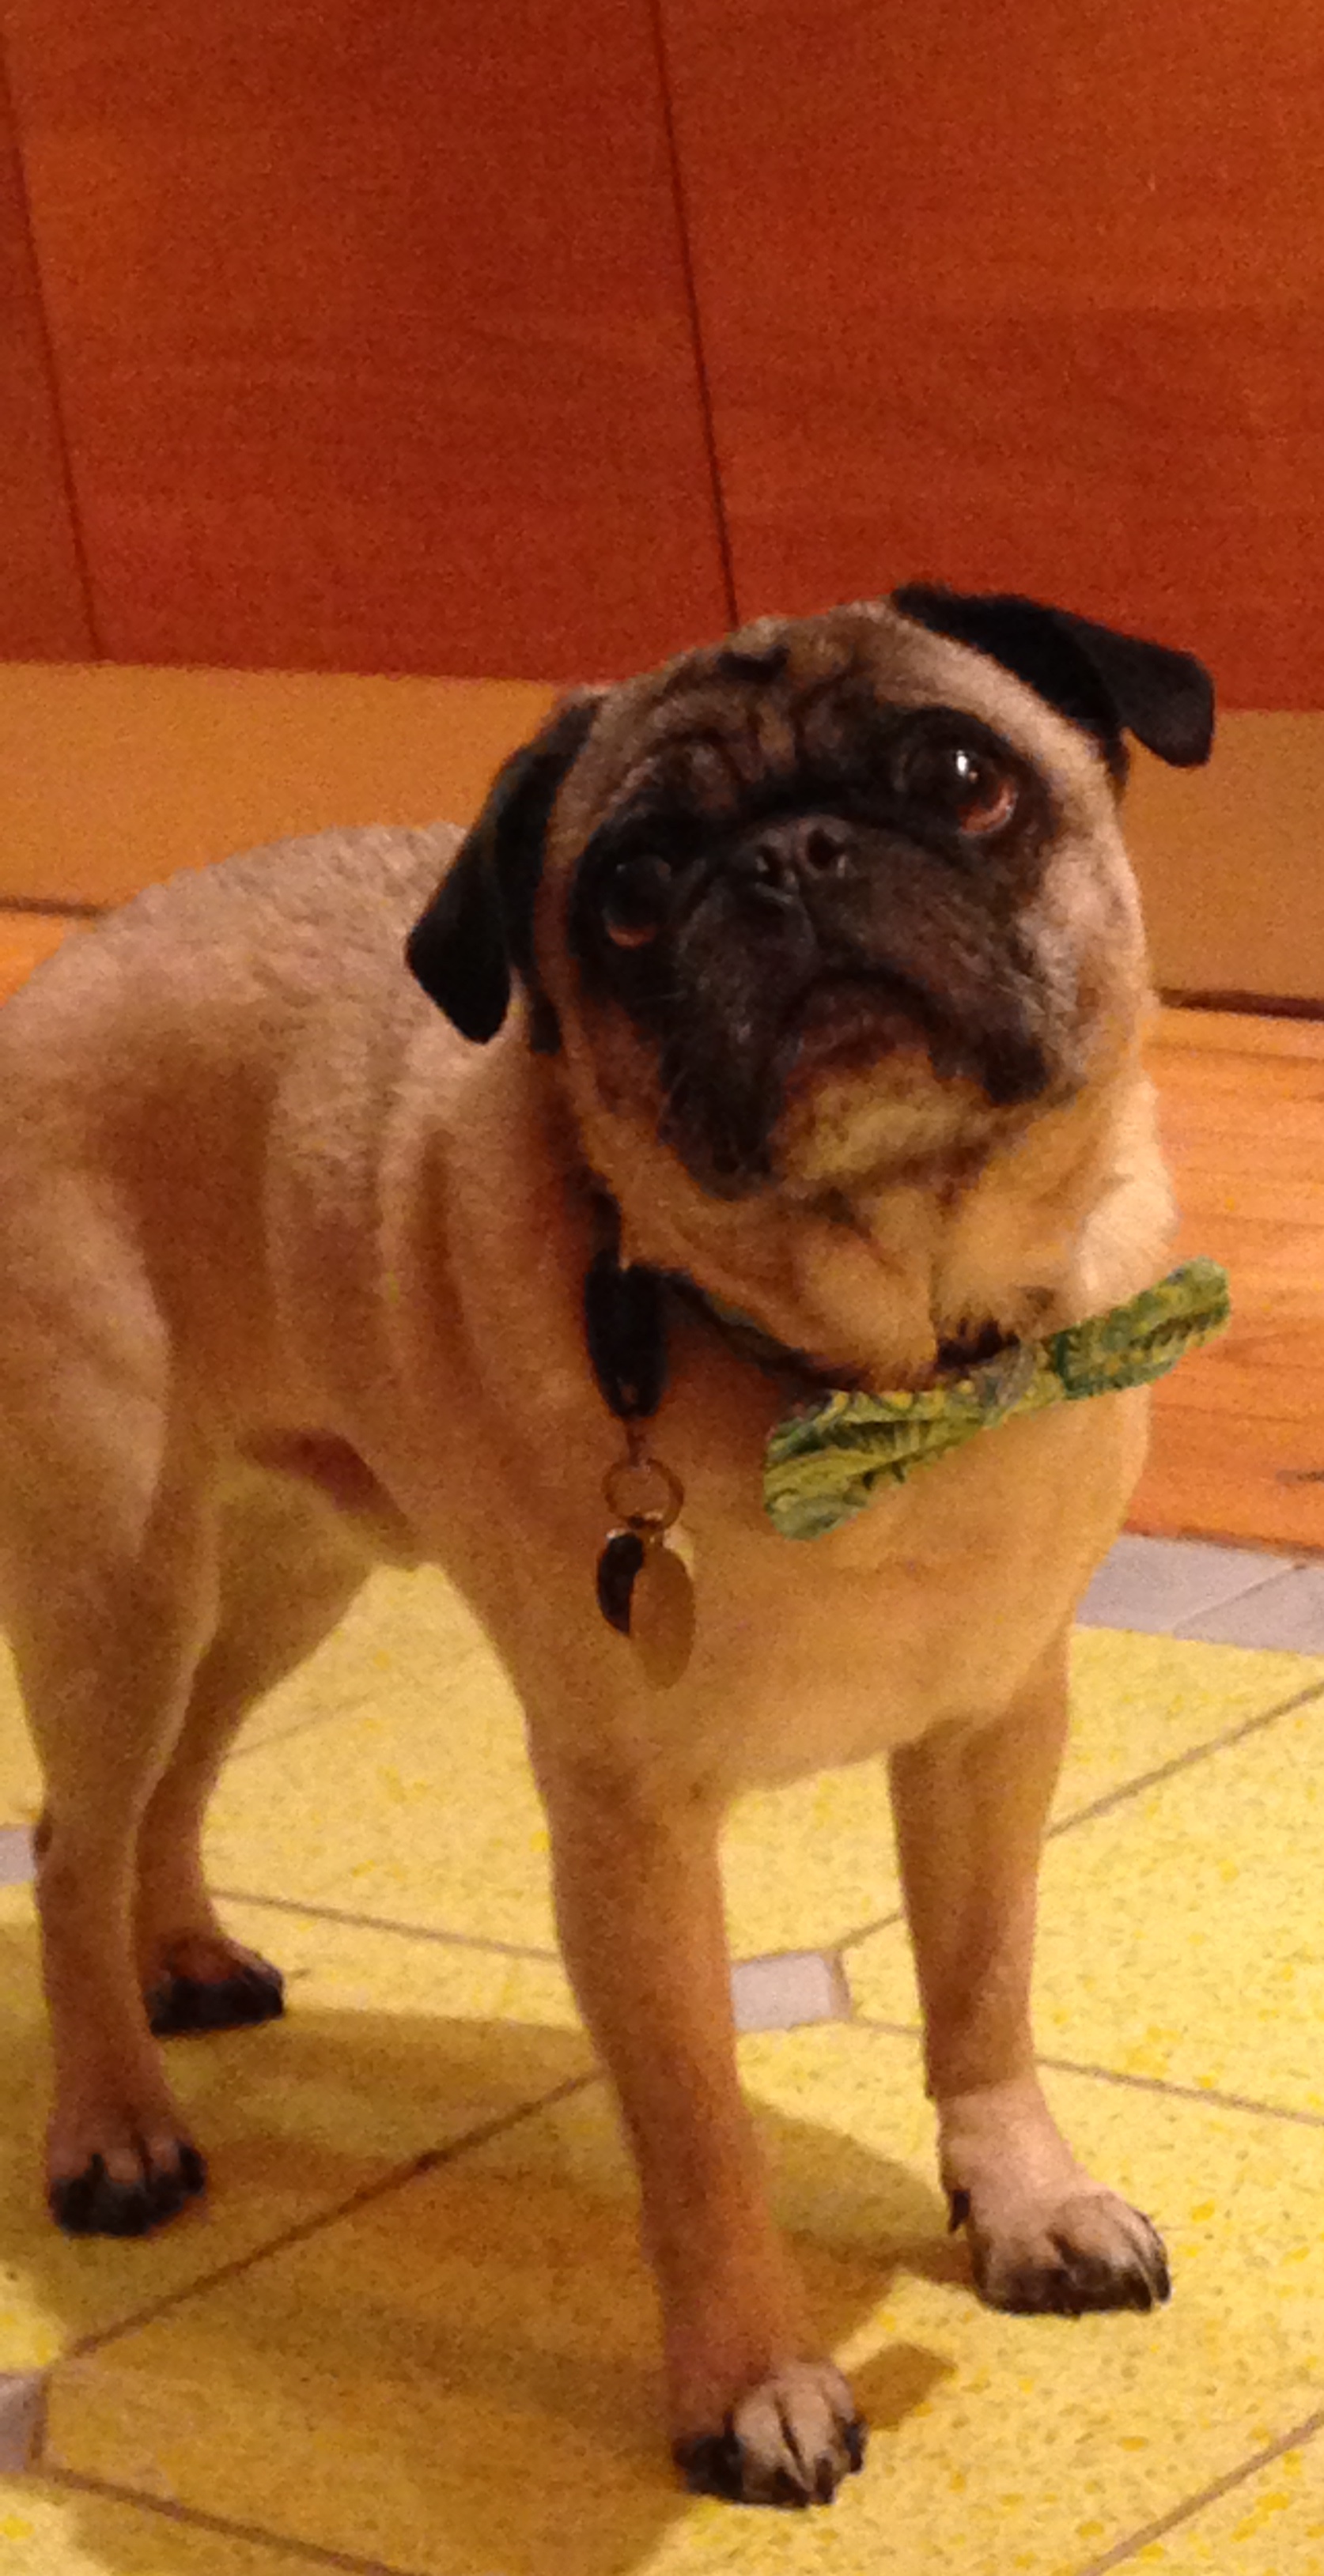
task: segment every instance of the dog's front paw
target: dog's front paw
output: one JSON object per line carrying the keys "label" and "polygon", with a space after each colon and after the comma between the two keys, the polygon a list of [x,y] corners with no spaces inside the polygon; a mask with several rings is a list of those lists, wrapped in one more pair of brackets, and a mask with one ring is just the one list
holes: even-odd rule
{"label": "dog's front paw", "polygon": [[1071,2316],[1113,2308],[1147,2311],[1170,2298],[1170,2278],[1163,2241],[1150,2220],[1111,2192],[1087,2188],[1067,2197],[1051,2209],[987,2216],[965,2190],[951,2194],[952,2227],[966,2226],[976,2289],[988,2306],[1015,2313],[1049,2313]]}
{"label": "dog's front paw", "polygon": [[867,2434],[844,2377],[830,2362],[789,2362],[755,2387],[729,2411],[720,2429],[678,2440],[673,2452],[691,2490],[736,2502],[797,2508],[830,2502],[843,2478],[862,2467]]}
{"label": "dog's front paw", "polygon": [[143,1998],[154,2036],[208,2033],[255,2025],[280,2016],[284,2009],[284,1982],[279,1970],[257,1953],[221,1936],[189,1935],[161,1947],[147,1979]]}
{"label": "dog's front paw", "polygon": [[205,2190],[206,2172],[202,2154],[187,2138],[172,2134],[113,2136],[108,2129],[106,2147],[91,2152],[75,2170],[52,2170],[48,2195],[52,2216],[66,2233],[82,2235],[140,2236],[175,2216],[189,2199]]}

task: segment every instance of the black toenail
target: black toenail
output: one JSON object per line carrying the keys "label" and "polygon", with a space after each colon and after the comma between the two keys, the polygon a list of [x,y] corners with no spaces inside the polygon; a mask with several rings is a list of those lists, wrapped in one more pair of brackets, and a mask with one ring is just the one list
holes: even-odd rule
{"label": "black toenail", "polygon": [[48,2200],[53,2217],[64,2231],[73,2235],[99,2234],[120,2238],[140,2237],[176,2215],[183,2208],[186,2198],[205,2188],[205,2164],[197,2148],[181,2142],[176,2168],[127,2183],[110,2180],[101,2154],[93,2155],[82,2174],[52,2184]]}
{"label": "black toenail", "polygon": [[147,1998],[149,2024],[155,2036],[176,2036],[212,2033],[234,2028],[250,2027],[280,2016],[284,2009],[284,1985],[279,1970],[245,1967],[223,1980],[213,1982],[174,1974],[150,1991]]}
{"label": "black toenail", "polygon": [[190,2143],[181,2143],[178,2161],[179,2178],[184,2192],[191,2196],[202,2192],[206,2189],[207,2173],[205,2161],[200,2151]]}
{"label": "black toenail", "polygon": [[729,2418],[721,2434],[689,2437],[674,2444],[673,2458],[684,2475],[689,2491],[736,2502],[742,2498],[742,2447]]}
{"label": "black toenail", "polygon": [[105,2179],[104,2160],[97,2154],[80,2175],[55,2182],[50,2188],[49,2205],[56,2221],[67,2233],[78,2234],[89,2232],[93,2224],[92,2212],[100,2187]]}

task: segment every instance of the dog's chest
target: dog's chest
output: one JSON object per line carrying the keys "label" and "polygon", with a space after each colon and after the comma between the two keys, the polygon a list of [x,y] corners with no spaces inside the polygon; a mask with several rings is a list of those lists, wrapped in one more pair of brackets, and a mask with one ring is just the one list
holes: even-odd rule
{"label": "dog's chest", "polygon": [[[1144,1395],[1108,1398],[988,1432],[879,1499],[856,1520],[824,1538],[791,1542],[766,1533],[755,1516],[707,1509],[708,1492],[699,1478],[693,1527],[698,1619],[696,1659],[673,1713],[737,1785],[780,1779],[887,1750],[944,1723],[988,1720],[1000,1715],[1070,1618],[1081,1590],[1115,1533],[1144,1450]],[[659,1726],[673,1722],[659,1701]]]}

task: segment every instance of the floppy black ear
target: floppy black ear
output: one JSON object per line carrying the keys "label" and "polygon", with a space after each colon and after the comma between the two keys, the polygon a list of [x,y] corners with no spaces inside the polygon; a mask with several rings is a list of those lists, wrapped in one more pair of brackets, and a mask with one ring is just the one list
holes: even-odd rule
{"label": "floppy black ear", "polygon": [[558,790],[591,729],[598,703],[596,693],[567,698],[533,741],[519,749],[499,770],[484,806],[406,943],[406,962],[424,990],[466,1038],[484,1043],[494,1037],[505,1019],[511,997],[512,969],[520,974],[534,998],[534,1044],[548,1051],[558,1043],[555,1014],[538,986],[533,956],[533,909],[542,866],[545,835]]}
{"label": "floppy black ear", "polygon": [[1030,685],[1055,708],[1096,737],[1115,776],[1125,775],[1122,731],[1128,731],[1167,764],[1197,766],[1209,758],[1214,728],[1214,691],[1208,672],[1194,657],[1015,595],[962,595],[937,586],[911,585],[892,594],[892,605],[915,622],[989,655]]}

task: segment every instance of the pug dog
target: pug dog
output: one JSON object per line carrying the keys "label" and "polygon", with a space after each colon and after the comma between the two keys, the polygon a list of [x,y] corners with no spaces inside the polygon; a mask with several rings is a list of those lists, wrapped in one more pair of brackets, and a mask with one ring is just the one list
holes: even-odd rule
{"label": "pug dog", "polygon": [[[1196,660],[1027,600],[916,588],[799,621],[767,619],[626,684],[574,694],[503,770],[474,829],[347,831],[247,855],[148,892],[64,949],[0,1014],[0,1598],[46,1783],[36,1879],[55,2068],[48,2190],[63,2228],[123,2235],[167,2219],[204,2187],[204,2161],[172,2097],[157,2036],[260,2020],[282,2008],[279,1972],[229,1937],[209,1900],[199,1854],[206,1798],[244,1711],[332,1627],[376,1561],[440,1564],[475,1610],[521,1697],[549,1828],[563,1954],[631,2137],[660,2305],[674,2452],[692,2486],[759,2503],[827,2502],[864,2451],[847,2382],[814,2342],[738,2084],[717,1847],[724,1810],[741,1790],[887,1754],[944,2182],[985,2300],[1018,2311],[1150,2307],[1170,2286],[1156,2229],[1075,2162],[1037,2083],[1028,2009],[1037,1858],[1066,1728],[1068,1636],[1079,1595],[1120,1525],[1146,1443],[1142,1389],[1002,1422],[805,1544],[778,1535],[761,1498],[764,1442],[797,1391],[932,1389],[982,1355],[1074,1324],[1149,1286],[1161,1272],[1172,1218],[1139,1045],[1149,997],[1141,922],[1118,819],[1129,734],[1178,765],[1208,756],[1212,690]],[[596,1586],[622,1448],[673,1500],[629,1522],[653,1568],[678,1496],[694,1623],[663,1679]],[[668,1349],[605,1371],[585,1329],[585,1278],[607,1257],[618,1280],[654,1282]]]}

